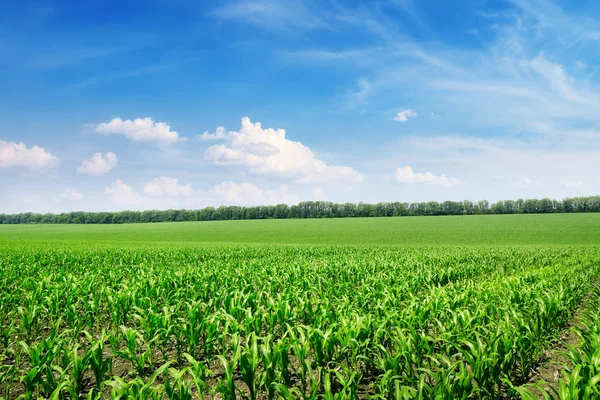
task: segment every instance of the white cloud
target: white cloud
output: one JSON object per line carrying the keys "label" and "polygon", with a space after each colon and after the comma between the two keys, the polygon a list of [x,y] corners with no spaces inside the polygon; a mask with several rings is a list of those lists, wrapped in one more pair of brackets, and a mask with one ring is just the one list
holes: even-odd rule
{"label": "white cloud", "polygon": [[239,166],[248,168],[251,173],[262,175],[276,175],[294,179],[296,183],[321,183],[339,181],[348,181],[361,182],[363,177],[351,167],[331,165],[317,158],[310,148],[300,143],[287,139],[285,130],[281,129],[262,128],[260,122],[252,123],[249,118],[243,117],[240,132],[229,132],[226,137],[228,144],[214,145],[206,149],[205,158],[216,165],[225,166]]}
{"label": "white cloud", "polygon": [[201,193],[194,193],[194,196],[177,198],[169,197],[169,193],[161,192],[162,197],[156,197],[146,196],[137,192],[136,190],[118,178],[109,186],[105,187],[105,192],[112,203],[121,209],[139,210],[158,209],[170,209],[193,208],[198,208],[202,202],[202,198]]}
{"label": "white cloud", "polygon": [[118,161],[116,154],[109,152],[104,155],[97,151],[91,159],[83,161],[81,166],[77,167],[76,172],[79,173],[93,175],[102,175],[107,173],[113,168],[117,165]]}
{"label": "white cloud", "polygon": [[155,178],[144,187],[144,194],[154,197],[185,197],[194,194],[191,185],[180,185],[177,178],[162,177]]}
{"label": "white cloud", "polygon": [[405,184],[427,184],[443,186],[448,186],[461,183],[456,179],[449,179],[444,175],[436,176],[429,172],[423,173],[415,173],[409,165],[404,166],[396,169],[395,178],[398,183]]}
{"label": "white cloud", "polygon": [[106,123],[99,124],[95,129],[96,132],[104,134],[122,134],[130,140],[141,142],[148,142],[153,141],[163,143],[169,143],[186,140],[186,137],[180,137],[176,131],[172,131],[170,125],[163,122],[154,122],[150,117],[145,118],[138,118],[134,120],[123,120],[116,118]]}
{"label": "white cloud", "polygon": [[199,140],[203,141],[214,140],[223,140],[227,138],[227,133],[224,127],[220,126],[216,130],[214,134],[208,133],[210,132],[206,131],[202,134],[196,136]]}
{"label": "white cloud", "polygon": [[67,200],[68,201],[81,201],[84,199],[84,195],[78,190],[73,188],[66,188],[63,193],[61,193],[58,199],[61,201]]}
{"label": "white cloud", "polygon": [[528,188],[529,187],[540,186],[541,184],[539,181],[533,180],[528,177],[524,176],[519,178],[514,182],[513,183],[513,187],[520,189]]}
{"label": "white cloud", "polygon": [[439,114],[434,113],[436,112],[431,112],[430,116],[432,120],[433,119],[438,119],[440,117]]}
{"label": "white cloud", "polygon": [[401,122],[407,122],[409,118],[416,117],[417,113],[411,109],[404,109],[402,108],[397,114],[395,118],[394,117],[394,121]]}
{"label": "white cloud", "polygon": [[136,192],[130,186],[125,184],[122,180],[118,179],[110,186],[105,188],[105,193],[109,195],[111,201],[117,204],[127,206],[141,206],[145,203],[145,199]]}
{"label": "white cloud", "polygon": [[579,180],[575,181],[571,180],[564,180],[559,183],[559,186],[566,188],[578,187],[583,185],[583,182]]}
{"label": "white cloud", "polygon": [[271,205],[284,203],[287,204],[294,204],[298,202],[298,196],[291,192],[288,185],[281,185],[276,189],[268,190],[264,190],[246,182],[236,183],[229,181],[225,181],[213,187],[209,192],[210,195],[215,197],[225,204],[254,205]]}
{"label": "white cloud", "polygon": [[117,180],[105,188],[105,192],[112,203],[125,209],[141,210],[146,209],[161,209],[200,208],[208,206],[231,205],[255,205],[294,204],[300,202],[300,197],[287,185],[283,184],[273,189],[263,189],[247,182],[238,182],[224,181],[207,190],[194,190],[188,185],[179,185],[176,179],[163,177],[155,179],[144,187],[144,194],[141,194],[121,180]]}
{"label": "white cloud", "polygon": [[59,159],[55,156],[40,147],[36,146],[29,148],[23,143],[7,142],[0,140],[0,168],[23,167],[35,170],[52,167],[59,163]]}

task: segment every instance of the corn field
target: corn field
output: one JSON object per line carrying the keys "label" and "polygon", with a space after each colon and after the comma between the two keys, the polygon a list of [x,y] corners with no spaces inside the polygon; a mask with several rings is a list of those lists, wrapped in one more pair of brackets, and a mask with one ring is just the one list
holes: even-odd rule
{"label": "corn field", "polygon": [[[526,247],[516,248],[434,247],[273,246],[269,245],[154,248],[148,245],[133,247],[57,243],[34,247],[17,241],[0,249],[0,398],[8,399],[342,399],[465,399],[534,398],[528,382],[547,350],[554,346],[585,296],[600,297],[595,283],[600,271],[600,254],[594,247]],[[600,364],[600,301],[592,308],[580,330],[582,344],[571,351],[572,364],[564,370],[558,393],[548,392],[545,396],[566,399],[599,398]]]}

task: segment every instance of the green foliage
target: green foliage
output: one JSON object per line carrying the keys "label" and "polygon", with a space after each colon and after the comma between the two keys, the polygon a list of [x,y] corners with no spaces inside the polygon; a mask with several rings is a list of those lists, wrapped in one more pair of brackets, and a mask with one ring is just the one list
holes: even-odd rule
{"label": "green foliage", "polygon": [[[220,398],[229,399],[358,399],[415,399],[528,398],[531,393],[524,385],[547,351],[558,339],[584,297],[588,295],[600,271],[600,252],[593,246],[452,247],[215,245],[203,246],[121,245],[118,240],[89,246],[67,241],[38,243],[10,240],[0,245],[0,396],[7,398],[172,399]],[[564,399],[597,399],[600,368],[600,321],[597,312],[589,316],[580,331],[582,344],[569,353],[574,365],[565,369],[558,396]]]}
{"label": "green foliage", "polygon": [[341,204],[323,201],[309,201],[290,206],[284,204],[246,207],[236,206],[207,207],[200,210],[159,210],[108,212],[84,212],[80,211],[57,214],[24,213],[20,214],[0,214],[0,224],[108,224],[201,221],[273,219],[379,217],[404,216],[466,215],[501,214],[580,213],[600,212],[600,196],[590,196],[586,197],[566,198],[564,200],[536,199],[498,201],[490,206],[486,199],[475,203],[469,200],[461,201],[445,201],[441,203],[434,201],[417,203],[381,202],[376,204],[350,203]]}

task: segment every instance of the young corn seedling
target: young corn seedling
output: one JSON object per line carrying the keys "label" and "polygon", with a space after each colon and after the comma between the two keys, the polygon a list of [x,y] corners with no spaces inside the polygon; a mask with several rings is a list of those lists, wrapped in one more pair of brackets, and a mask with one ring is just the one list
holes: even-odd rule
{"label": "young corn seedling", "polygon": [[84,349],[80,349],[79,345],[76,344],[71,347],[64,350],[65,352],[64,356],[68,359],[69,365],[65,370],[71,369],[72,384],[71,389],[73,395],[77,397],[80,396],[84,389],[85,385],[84,378],[85,380],[85,374],[90,367],[90,359],[92,355],[92,351]]}
{"label": "young corn seedling", "polygon": [[195,360],[190,354],[185,353],[184,356],[190,365],[187,370],[196,388],[198,398],[202,400],[205,392],[208,388],[207,383],[207,378],[212,372],[206,368],[203,362]]}
{"label": "young corn seedling", "polygon": [[171,363],[166,363],[159,368],[145,381],[138,377],[132,381],[128,382],[119,377],[115,377],[111,380],[105,383],[112,388],[111,393],[111,399],[116,400],[144,399],[149,400],[162,400],[164,397],[164,388],[157,388],[153,387],[158,376],[162,375]]}
{"label": "young corn seedling", "polygon": [[225,399],[235,399],[236,395],[236,390],[234,376],[235,371],[239,363],[240,355],[239,335],[233,334],[231,338],[231,343],[233,347],[232,354],[229,359],[222,355],[216,355],[221,364],[223,369],[223,377],[220,379],[216,389],[218,390]]}
{"label": "young corn seedling", "polygon": [[249,391],[249,400],[256,400],[256,395],[258,383],[257,374],[259,365],[261,360],[256,336],[253,331],[248,338],[245,346],[241,346],[241,353],[239,361],[239,366],[243,381],[246,383]]}
{"label": "young corn seedling", "polygon": [[152,348],[151,343],[145,342],[143,338],[137,330],[123,326],[121,326],[122,339],[125,343],[125,348],[122,350],[117,350],[115,354],[129,361],[133,370],[138,376],[143,377],[148,371],[153,369],[154,365]]}
{"label": "young corn seedling", "polygon": [[41,394],[45,396],[50,396],[55,390],[58,384],[55,374],[55,367],[53,367],[53,360],[58,351],[58,346],[54,343],[54,338],[50,336],[49,341],[43,340],[35,345],[29,346],[24,342],[19,343],[28,356],[29,365],[33,368],[24,376],[23,383],[30,394],[33,387],[39,384]]}
{"label": "young corn seedling", "polygon": [[112,375],[112,357],[104,357],[104,346],[108,336],[104,330],[97,341],[94,341],[90,334],[86,332],[89,341],[91,346],[90,369],[93,371],[96,382],[96,390],[101,391],[105,381]]}
{"label": "young corn seedling", "polygon": [[167,375],[164,387],[165,387],[165,393],[169,400],[192,400],[193,396],[192,394],[191,383],[185,381],[185,377],[187,369],[179,371],[174,368],[169,368],[169,374]]}
{"label": "young corn seedling", "polygon": [[38,305],[34,304],[26,308],[21,306],[17,307],[17,312],[21,322],[20,326],[21,330],[21,334],[26,337],[29,342],[34,339],[38,332],[39,324],[39,317],[43,309]]}

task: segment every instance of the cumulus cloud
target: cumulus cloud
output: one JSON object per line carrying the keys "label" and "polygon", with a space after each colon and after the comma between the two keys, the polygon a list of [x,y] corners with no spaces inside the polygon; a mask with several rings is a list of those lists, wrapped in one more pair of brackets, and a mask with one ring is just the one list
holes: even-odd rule
{"label": "cumulus cloud", "polygon": [[144,186],[144,193],[140,193],[120,179],[115,180],[111,185],[105,188],[105,192],[112,203],[125,209],[139,210],[156,209],[183,208],[197,208],[201,205],[202,199],[202,193],[193,191],[189,185],[180,185],[177,179],[164,177],[160,177],[154,179]]}
{"label": "cumulus cloud", "polygon": [[91,159],[83,161],[81,166],[76,168],[76,172],[79,173],[93,175],[102,175],[107,173],[117,165],[118,161],[116,154],[109,152],[104,155],[97,151]]}
{"label": "cumulus cloud", "polygon": [[135,190],[118,178],[112,185],[105,188],[105,193],[109,195],[110,200],[114,203],[121,205],[128,206],[141,206],[144,202],[144,198],[138,194]]}
{"label": "cumulus cloud", "polygon": [[59,159],[55,156],[40,147],[36,146],[29,148],[23,143],[7,142],[0,140],[0,168],[23,167],[35,170],[52,167],[59,163]]}
{"label": "cumulus cloud", "polygon": [[160,197],[156,196],[150,196],[139,193],[132,187],[121,180],[117,179],[109,186],[105,187],[105,193],[108,197],[108,200],[121,209],[137,210],[164,209],[198,208],[202,205],[201,201],[202,199],[199,193],[189,197],[169,197],[168,193],[161,193]]}
{"label": "cumulus cloud", "polygon": [[146,118],[139,118],[132,120],[123,120],[120,118],[116,118],[110,121],[99,124],[95,129],[96,132],[104,134],[121,134],[131,140],[139,142],[152,142],[169,143],[186,140],[186,137],[180,137],[176,131],[172,131],[170,125],[163,122],[156,122],[148,117]]}
{"label": "cumulus cloud", "polygon": [[444,186],[444,187],[460,183],[460,181],[456,179],[449,179],[444,175],[436,176],[429,172],[421,173],[415,173],[409,165],[404,166],[396,169],[395,178],[398,183],[405,184],[426,184]]}
{"label": "cumulus cloud", "polygon": [[112,203],[126,209],[134,209],[138,210],[147,209],[188,208],[198,208],[210,205],[214,206],[223,205],[256,205],[293,204],[298,203],[300,198],[297,193],[291,190],[289,186],[284,184],[272,189],[263,189],[247,182],[238,182],[224,181],[207,190],[194,190],[188,185],[180,185],[176,179],[172,178],[161,177],[155,179],[146,185],[143,193],[139,193],[133,188],[121,180],[116,180],[109,186],[105,187],[105,192]]}
{"label": "cumulus cloud", "polygon": [[227,133],[224,127],[220,125],[216,130],[214,134],[212,134],[207,131],[199,135],[196,135],[197,138],[202,141],[215,140],[223,140],[228,138]]}
{"label": "cumulus cloud", "polygon": [[186,197],[192,195],[194,191],[191,185],[180,185],[177,178],[164,177],[155,178],[144,187],[144,194],[154,197]]}
{"label": "cumulus cloud", "polygon": [[280,185],[277,189],[264,190],[252,184],[245,182],[237,183],[229,181],[225,181],[215,186],[209,191],[209,195],[214,197],[221,202],[225,204],[254,205],[271,205],[284,203],[287,204],[293,204],[298,202],[298,196],[294,193],[292,193],[288,185]]}
{"label": "cumulus cloud", "polygon": [[[205,158],[216,165],[223,166],[239,166],[248,168],[251,173],[262,175],[276,175],[294,179],[296,183],[321,183],[339,181],[348,181],[361,182],[363,177],[351,167],[331,165],[322,160],[318,159],[310,148],[300,143],[287,139],[285,130],[281,129],[262,128],[260,122],[252,123],[249,118],[243,117],[240,132],[230,132],[226,135],[220,134],[220,139],[224,139],[229,143],[211,146],[205,150]],[[219,131],[213,135],[208,134],[208,138],[212,139],[219,135]]]}
{"label": "cumulus cloud", "polygon": [[407,122],[408,118],[412,118],[417,116],[417,113],[411,109],[404,109],[402,108],[397,114],[395,118],[394,117],[394,121],[401,122]]}

